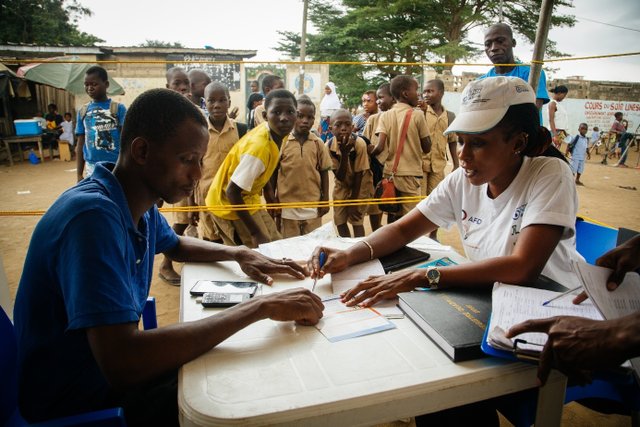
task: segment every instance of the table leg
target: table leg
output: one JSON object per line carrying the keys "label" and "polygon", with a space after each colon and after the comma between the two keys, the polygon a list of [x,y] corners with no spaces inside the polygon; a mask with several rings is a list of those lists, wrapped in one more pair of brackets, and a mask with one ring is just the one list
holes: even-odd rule
{"label": "table leg", "polygon": [[43,151],[42,138],[38,139],[38,147],[41,161],[44,162],[44,156]]}
{"label": "table leg", "polygon": [[10,145],[10,143],[6,141],[4,141],[5,147],[6,145],[6,150],[7,152],[10,165],[11,166],[13,166],[13,162],[11,150]]}
{"label": "table leg", "polygon": [[552,371],[545,385],[539,388],[538,400],[535,419],[535,426],[539,426],[560,427],[565,396],[567,377],[557,371]]}
{"label": "table leg", "polygon": [[23,162],[24,160],[23,152],[21,142],[19,142],[17,143],[19,150],[20,162]]}

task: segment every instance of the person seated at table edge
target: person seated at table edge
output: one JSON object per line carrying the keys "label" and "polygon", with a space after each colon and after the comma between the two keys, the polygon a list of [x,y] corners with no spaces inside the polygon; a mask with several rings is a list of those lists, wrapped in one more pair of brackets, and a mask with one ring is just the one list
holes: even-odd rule
{"label": "person seated at table edge", "polygon": [[[620,366],[625,360],[640,356],[640,311],[617,319],[601,321],[571,316],[559,316],[537,320],[529,320],[516,325],[509,329],[507,336],[511,338],[526,332],[535,332],[546,333],[549,337],[540,357],[538,376],[539,384],[545,384],[551,369],[558,369],[574,380],[580,383],[590,382],[590,371]],[[596,264],[613,270],[606,284],[608,291],[615,291],[628,272],[640,269],[640,234],[608,252],[596,260]],[[574,303],[579,303],[586,299],[586,294],[582,294],[574,299]]]}
{"label": "person seated at table edge", "polygon": [[[569,260],[582,259],[575,249],[575,222],[577,207],[577,197],[570,168],[564,161],[554,157],[537,157],[551,145],[550,133],[540,125],[533,89],[521,78],[500,76],[471,82],[464,90],[459,114],[444,133],[458,133],[460,167],[445,178],[430,195],[401,220],[383,227],[346,250],[323,247],[316,248],[309,263],[312,277],[340,271],[352,265],[389,254],[439,227],[448,228],[457,224],[466,255],[472,262],[459,265],[424,269],[408,269],[388,275],[369,278],[344,293],[341,298],[349,306],[360,304],[370,306],[383,299],[393,298],[400,292],[411,291],[416,288],[491,287],[495,281],[514,284],[534,283],[541,272],[552,279],[567,286],[578,286],[578,279],[572,271]],[[318,263],[320,251],[328,255],[323,268]]]}
{"label": "person seated at table edge", "polygon": [[176,235],[156,208],[158,198],[172,203],[191,194],[201,174],[201,167],[208,141],[207,125],[204,116],[188,99],[167,89],[154,89],[141,94],[131,105],[123,128],[122,148],[116,164],[98,163],[94,174],[61,195],[36,226],[26,260],[16,299],[14,315],[19,354],[19,404],[22,415],[30,422],[116,406],[123,406],[128,425],[178,425],[177,371],[180,366],[196,358],[249,324],[264,318],[308,325],[317,323],[322,315],[323,306],[319,298],[308,290],[300,288],[258,297],[217,314],[197,321],[144,331],[137,328],[149,292],[155,253],[163,252],[175,261],[210,262],[235,259],[250,278],[272,284],[272,274],[286,274],[302,279],[307,271],[292,261],[270,259],[245,247],[231,247]]}

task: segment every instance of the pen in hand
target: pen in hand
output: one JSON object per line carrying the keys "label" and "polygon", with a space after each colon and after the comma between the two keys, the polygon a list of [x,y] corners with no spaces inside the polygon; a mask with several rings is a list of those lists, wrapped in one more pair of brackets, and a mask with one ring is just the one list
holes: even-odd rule
{"label": "pen in hand", "polygon": [[[319,269],[321,269],[326,261],[326,253],[324,252],[320,252],[319,257]],[[314,279],[313,285],[312,288],[312,293],[314,290],[318,280],[318,274],[316,274],[316,276]]]}
{"label": "pen in hand", "polygon": [[570,294],[575,291],[580,289],[583,286],[578,286],[578,287],[571,289],[568,290],[544,302],[543,302],[542,306],[546,306],[552,302],[557,300],[565,296]]}

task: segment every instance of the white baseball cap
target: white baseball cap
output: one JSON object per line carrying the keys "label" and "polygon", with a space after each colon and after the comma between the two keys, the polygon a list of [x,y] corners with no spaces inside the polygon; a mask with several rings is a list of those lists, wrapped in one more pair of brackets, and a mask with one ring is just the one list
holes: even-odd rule
{"label": "white baseball cap", "polygon": [[515,105],[529,103],[535,104],[535,95],[531,86],[521,78],[508,76],[496,76],[473,81],[466,86],[462,94],[460,110],[453,122],[449,125],[444,134],[455,132],[460,133],[482,133],[491,129],[497,125],[504,116],[510,106]]}

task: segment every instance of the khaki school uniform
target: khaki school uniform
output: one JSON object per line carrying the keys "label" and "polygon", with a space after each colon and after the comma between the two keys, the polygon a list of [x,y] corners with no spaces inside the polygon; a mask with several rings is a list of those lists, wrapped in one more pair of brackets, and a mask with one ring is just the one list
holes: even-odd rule
{"label": "khaki school uniform", "polygon": [[265,109],[264,105],[260,104],[254,110],[254,127],[256,127],[262,123],[266,121],[263,115],[265,111]]}
{"label": "khaki school uniform", "polygon": [[437,115],[431,106],[429,105],[425,114],[432,144],[430,153],[423,153],[422,162],[423,178],[421,191],[423,196],[430,194],[433,189],[444,179],[444,172],[447,162],[447,151],[449,142],[457,142],[457,137],[455,133],[447,135],[443,134],[449,124],[447,111],[443,108],[442,114]]}
{"label": "khaki school uniform", "polygon": [[[277,184],[277,192],[278,200],[282,203],[311,202],[320,201],[322,197],[321,190],[321,171],[329,171],[332,167],[332,161],[327,148],[319,137],[309,132],[308,139],[301,144],[291,133],[283,143],[281,150]],[[318,217],[317,208],[283,208],[281,216],[282,220],[282,233],[284,238],[302,235],[314,230],[322,224],[322,218]]]}
{"label": "khaki school uniform", "polygon": [[[421,139],[430,136],[425,116],[420,110],[414,110],[408,128],[403,150],[400,156],[396,173],[394,177],[394,183],[398,197],[421,195],[422,167],[422,156]],[[413,107],[405,103],[398,102],[380,118],[376,131],[378,135],[382,133],[387,134],[387,144],[390,149],[384,165],[383,175],[387,178],[391,175],[406,112]],[[407,214],[417,203],[402,203],[401,215]]]}
{"label": "khaki school uniform", "polygon": [[[381,112],[371,115],[367,120],[362,135],[369,139],[369,140],[374,148],[377,144],[379,139],[376,131],[381,115],[387,112]],[[373,204],[366,207],[366,213],[370,215],[380,215],[382,212],[377,204]],[[379,162],[384,165],[385,162],[388,155],[388,144],[385,144],[384,149],[376,157]],[[374,184],[374,192],[375,190],[375,182]]]}
{"label": "khaki school uniform", "polygon": [[[373,191],[373,179],[369,164],[369,158],[365,141],[358,137],[352,150],[348,155],[349,157],[346,176],[344,180],[335,179],[333,195],[333,200],[347,200],[351,198],[356,173],[362,172],[363,174],[357,199],[367,199],[372,197]],[[334,223],[339,226],[348,222],[354,225],[362,225],[364,213],[366,209],[366,205],[362,205],[353,207],[355,212],[349,216],[348,207],[334,206]],[[341,153],[336,139],[334,136],[328,144],[334,171],[338,170],[340,163]]]}
{"label": "khaki school uniform", "polygon": [[[239,135],[237,129],[236,121],[228,117],[223,126],[222,130],[218,131],[207,118],[208,125],[209,141],[207,146],[207,150],[203,158],[202,172],[202,176],[196,188],[195,197],[196,204],[200,206],[206,206],[205,200],[214,177],[229,152],[233,146],[239,139]],[[219,238],[215,230],[213,215],[210,211],[204,211],[200,213],[199,228],[200,233],[206,240],[218,240]]]}

